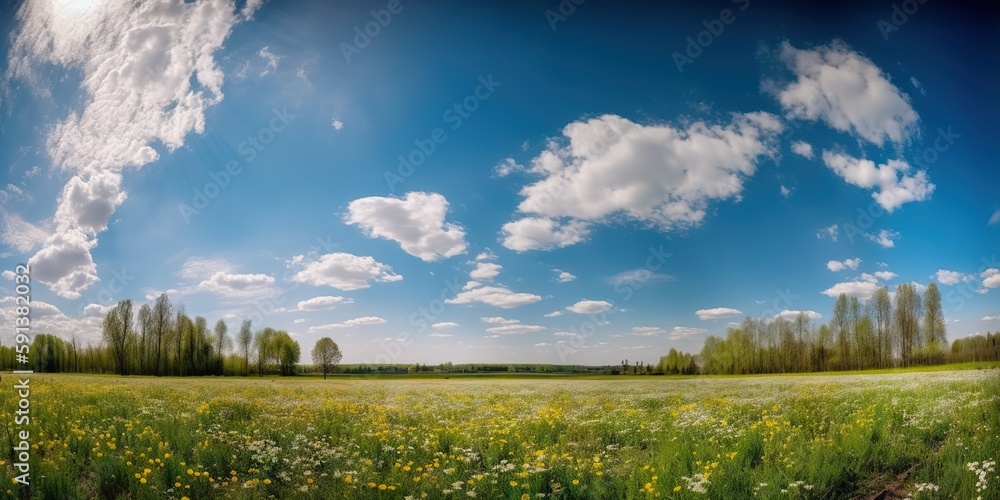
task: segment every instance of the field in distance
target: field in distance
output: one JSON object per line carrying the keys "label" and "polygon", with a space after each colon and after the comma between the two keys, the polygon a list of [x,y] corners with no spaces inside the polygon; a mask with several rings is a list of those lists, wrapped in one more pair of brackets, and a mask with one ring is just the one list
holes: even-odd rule
{"label": "field in distance", "polygon": [[[411,378],[359,379],[122,378],[109,376],[35,375],[31,380],[32,498],[492,498],[848,498],[852,497],[999,498],[1000,490],[996,461],[1000,453],[1000,369],[873,374],[673,378],[660,377],[550,378],[462,377],[447,380]],[[1,391],[0,416],[10,427],[17,402],[13,391]],[[0,479],[11,485],[15,472],[9,460],[0,460]]]}

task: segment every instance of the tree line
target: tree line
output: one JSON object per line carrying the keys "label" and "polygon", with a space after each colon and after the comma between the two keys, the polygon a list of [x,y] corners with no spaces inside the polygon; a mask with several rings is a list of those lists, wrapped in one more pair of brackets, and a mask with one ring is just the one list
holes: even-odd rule
{"label": "tree line", "polygon": [[[81,346],[74,335],[69,341],[50,334],[36,334],[31,343],[29,362],[32,370],[44,372],[116,373],[121,375],[188,376],[219,375],[295,375],[301,355],[300,345],[285,331],[267,327],[254,331],[251,319],[243,320],[234,339],[230,337],[226,322],[220,319],[210,329],[206,318],[199,316],[189,317],[182,306],[174,306],[164,292],[150,304],[142,304],[136,312],[130,299],[122,300],[108,310],[102,322],[102,344]],[[325,373],[339,362],[342,356],[336,343],[327,337],[320,340],[312,354]],[[14,351],[12,347],[0,346],[0,369],[14,369]]]}
{"label": "tree line", "polygon": [[914,284],[900,284],[891,294],[886,286],[880,287],[865,301],[842,294],[837,298],[830,321],[814,328],[808,315],[801,311],[793,320],[778,316],[774,318],[745,318],[739,326],[728,329],[725,337],[710,336],[705,341],[700,353],[696,356],[674,351],[661,358],[658,371],[663,373],[748,374],[853,370],[935,364],[948,362],[1000,360],[1000,335],[979,336],[956,340],[948,347],[940,291],[933,281],[921,297]]}

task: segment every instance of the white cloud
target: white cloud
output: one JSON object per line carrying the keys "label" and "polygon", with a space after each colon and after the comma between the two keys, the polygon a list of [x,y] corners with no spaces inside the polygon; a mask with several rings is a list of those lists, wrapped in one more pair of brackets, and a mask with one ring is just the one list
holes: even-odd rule
{"label": "white cloud", "polygon": [[279,62],[285,56],[281,55],[277,55],[270,51],[269,46],[264,46],[257,54],[266,61],[266,65],[260,74],[260,76],[264,76],[268,74],[273,70],[276,70]]}
{"label": "white cloud", "polygon": [[446,329],[459,327],[460,325],[454,322],[439,322],[433,324],[431,328],[440,329]]}
{"label": "white cloud", "polygon": [[919,117],[910,105],[909,98],[890,82],[887,76],[869,59],[853,51],[841,41],[835,41],[831,44],[803,50],[796,49],[786,42],[781,47],[781,58],[798,79],[777,92],[777,98],[788,117],[822,121],[833,128],[881,146],[886,139],[897,144],[905,142],[917,129]]}
{"label": "white cloud", "polygon": [[340,252],[335,252],[317,257],[302,255],[295,256],[289,263],[290,268],[299,270],[289,278],[293,281],[318,286],[328,286],[347,291],[362,289],[370,287],[370,282],[392,282],[402,280],[402,276],[395,274],[390,266],[378,262],[370,256],[357,256],[352,254]]}
{"label": "white cloud", "polygon": [[569,246],[583,241],[590,233],[585,223],[578,221],[571,221],[567,223],[562,223],[553,218],[545,217],[525,217],[521,219],[504,224],[502,230],[504,237],[502,244],[507,248],[520,252],[531,250],[549,250]]}
{"label": "white cloud", "polygon": [[437,332],[428,335],[429,337],[442,338],[447,338],[454,337],[454,335],[452,334],[448,334]]}
{"label": "white cloud", "polygon": [[792,190],[783,185],[781,185],[780,188],[780,192],[783,197],[788,198],[792,195]]}
{"label": "white cloud", "polygon": [[556,278],[556,282],[561,283],[565,283],[569,282],[574,281],[577,277],[571,273],[557,269],[552,270],[557,274]]}
{"label": "white cloud", "polygon": [[817,238],[822,239],[829,239],[834,242],[838,241],[839,233],[839,228],[837,224],[834,224],[830,226],[822,229],[817,233]]}
{"label": "white cloud", "polygon": [[[95,345],[101,342],[101,324],[104,316],[90,315],[86,314],[79,318],[71,318],[62,313],[55,305],[33,299],[31,321],[32,331],[50,333],[67,340],[75,336],[83,345],[90,344]],[[13,325],[17,316],[15,308],[20,305],[16,303],[15,296],[0,297],[0,322],[9,325]],[[0,342],[11,346],[14,342],[14,328],[8,328],[0,332]],[[94,313],[94,307],[89,312]]]}
{"label": "white cloud", "polygon": [[83,308],[83,312],[85,316],[91,316],[104,317],[111,310],[113,306],[93,303],[87,305]]}
{"label": "white cloud", "polygon": [[822,292],[825,295],[836,298],[842,293],[846,294],[849,297],[857,297],[860,299],[866,299],[872,295],[879,286],[870,281],[853,281],[851,282],[845,282],[836,284],[832,287]]}
{"label": "white cloud", "polygon": [[298,302],[296,309],[299,311],[309,311],[328,310],[333,309],[341,305],[349,304],[353,303],[353,299],[339,296],[318,296],[313,298]]}
{"label": "white cloud", "polygon": [[265,292],[269,292],[271,286],[275,282],[274,278],[263,274],[235,274],[219,271],[197,285],[198,290],[206,291],[230,296],[235,295],[239,296],[255,294]]}
{"label": "white cloud", "polygon": [[478,262],[476,268],[470,272],[470,278],[477,280],[491,280],[499,275],[500,269],[502,269],[501,265],[495,263],[485,262]]}
{"label": "white cloud", "polygon": [[995,225],[1000,224],[1000,209],[997,209],[992,215],[988,221],[988,225],[992,226]]}
{"label": "white cloud", "polygon": [[926,172],[921,170],[909,175],[911,167],[905,160],[890,160],[886,163],[876,166],[873,161],[849,156],[845,154],[824,150],[822,154],[824,164],[850,184],[866,189],[877,188],[877,192],[872,192],[872,198],[890,214],[905,203],[923,201],[929,199],[936,186],[930,182]]}
{"label": "white cloud", "polygon": [[899,276],[897,274],[889,271],[878,271],[874,273],[876,277],[884,281],[889,281]]}
{"label": "white cloud", "polygon": [[632,328],[631,333],[632,335],[645,336],[656,336],[668,333],[667,331],[659,327],[651,326],[637,326]]}
{"label": "white cloud", "polygon": [[865,237],[885,248],[894,248],[895,246],[894,240],[900,236],[899,232],[883,229],[877,234],[865,233]]}
{"label": "white cloud", "polygon": [[702,335],[708,333],[707,329],[687,327],[677,326],[670,332],[670,339],[674,340],[678,340],[689,337],[698,335]]}
{"label": "white cloud", "polygon": [[[294,319],[292,323],[295,324],[301,324],[306,322],[306,320],[302,318],[297,318],[299,319]],[[227,319],[235,319],[237,316],[233,314],[227,316],[231,316],[231,317]]]}
{"label": "white cloud", "polygon": [[638,283],[646,284],[657,283],[668,281],[672,281],[677,278],[671,275],[657,273],[649,271],[648,269],[641,268],[639,269],[629,270],[621,272],[609,278],[608,282],[613,285],[631,284]]}
{"label": "white cloud", "polygon": [[731,308],[719,307],[717,308],[697,310],[696,313],[701,320],[712,320],[728,318],[743,315],[741,311]]}
{"label": "white cloud", "polygon": [[938,282],[944,285],[953,285],[957,284],[963,280],[965,276],[963,273],[949,270],[939,269],[935,274]]}
{"label": "white cloud", "polygon": [[17,215],[9,213],[5,209],[0,209],[0,219],[3,225],[3,231],[0,237],[5,245],[18,252],[23,254],[29,252],[42,245],[48,238],[50,234],[42,227],[29,223]]}
{"label": "white cloud", "polygon": [[563,128],[564,141],[552,140],[543,152],[533,159],[529,171],[544,177],[520,190],[523,198],[517,209],[528,217],[504,225],[504,246],[518,251],[564,247],[585,240],[589,224],[632,219],[666,232],[696,226],[704,221],[711,201],[739,198],[744,180],[753,174],[760,158],[777,155],[776,137],[783,127],[777,117],[766,113],[734,114],[729,124],[717,125],[696,122],[679,129],[667,124],[642,125],[616,115],[608,115],[569,124]]}
{"label": "white cloud", "polygon": [[520,320],[514,319],[509,319],[501,317],[480,317],[481,321],[488,324],[502,324],[500,325],[509,324],[515,324],[520,323]]}
{"label": "white cloud", "polygon": [[2,278],[6,280],[12,281],[16,278],[17,274],[10,270],[4,270],[2,273]]}
{"label": "white cloud", "polygon": [[846,268],[856,271],[862,260],[858,258],[853,259],[847,259],[843,261],[838,261],[832,260],[827,263],[827,268],[831,271],[838,272]]}
{"label": "white cloud", "polygon": [[498,335],[519,335],[541,331],[546,329],[545,327],[536,325],[512,324],[486,328],[487,332]]}
{"label": "white cloud", "polygon": [[526,170],[524,166],[519,164],[512,158],[506,158],[493,167],[493,175],[496,177],[504,177],[511,174],[511,173],[524,171]]}
{"label": "white cloud", "polygon": [[595,314],[609,310],[613,305],[607,301],[599,300],[591,300],[583,299],[572,305],[566,307],[566,310],[579,314]]}
{"label": "white cloud", "polygon": [[393,197],[368,197],[352,201],[348,207],[348,213],[345,217],[346,224],[356,224],[365,230],[368,236],[392,240],[400,244],[403,251],[428,262],[450,257],[464,253],[467,247],[465,240],[465,232],[460,226],[444,221],[450,205],[444,196],[436,193],[416,192],[409,192],[403,198]]}
{"label": "white cloud", "polygon": [[981,273],[980,277],[983,278],[982,286],[986,289],[990,289],[1000,287],[1000,269],[994,268],[989,268]]}
{"label": "white cloud", "polygon": [[812,320],[816,320],[822,318],[821,314],[814,311],[808,310],[784,310],[774,316],[776,318],[780,317],[789,320],[794,320],[798,317],[800,313],[804,313],[808,318]]}
{"label": "white cloud", "polygon": [[551,346],[552,344],[544,342],[540,342],[542,343],[537,343],[533,345],[536,347],[542,347]]}
{"label": "white cloud", "polygon": [[995,315],[993,316],[985,316],[981,318],[981,321],[987,322],[1000,320],[1000,315]]}
{"label": "white cloud", "polygon": [[129,167],[138,168],[159,158],[154,145],[172,152],[183,145],[186,135],[205,131],[205,109],[221,101],[223,74],[215,65],[214,55],[223,45],[235,24],[249,17],[260,2],[245,7],[242,19],[234,10],[232,2],[106,2],[97,7],[75,12],[48,2],[28,2],[21,7],[8,56],[8,76],[26,81],[39,93],[48,95],[47,69],[53,65],[81,72],[81,105],[49,128],[46,149],[56,169],[68,173],[69,179],[58,198],[51,234],[29,262],[40,271],[32,277],[46,284],[59,296],[73,299],[99,279],[90,251],[97,245],[97,235],[105,229],[112,213],[126,199],[120,172]]}
{"label": "white cloud", "polygon": [[217,272],[231,273],[235,271],[236,267],[225,259],[217,258],[208,258],[193,256],[186,259],[178,271],[178,275],[187,280],[200,281],[210,277]]}
{"label": "white cloud", "polygon": [[842,262],[834,260],[832,260],[826,263],[826,268],[834,272],[842,271],[843,269],[847,268],[852,270],[856,270],[861,264],[861,259],[848,259]]}
{"label": "white cloud", "polygon": [[564,314],[563,311],[554,311],[543,315],[545,316],[543,317],[556,317],[560,316]]}
{"label": "white cloud", "polygon": [[475,258],[476,261],[483,261],[494,260],[498,257],[488,248],[478,254]]}
{"label": "white cloud", "polygon": [[793,141],[791,144],[791,150],[796,154],[803,157],[811,160],[814,156],[812,145],[803,141]]}
{"label": "white cloud", "polygon": [[308,329],[309,333],[314,333],[334,329],[347,328],[359,326],[367,326],[387,323],[387,320],[380,317],[370,316],[347,320],[343,322],[316,326],[311,327]]}
{"label": "white cloud", "polygon": [[467,304],[477,302],[506,309],[519,307],[537,302],[543,298],[535,294],[514,292],[502,286],[482,286],[469,290],[465,290],[456,295],[453,299],[448,299],[444,302],[451,304]]}
{"label": "white cloud", "polygon": [[335,131],[340,131],[344,128],[344,124],[341,120],[337,119],[332,119],[331,121],[331,125]]}

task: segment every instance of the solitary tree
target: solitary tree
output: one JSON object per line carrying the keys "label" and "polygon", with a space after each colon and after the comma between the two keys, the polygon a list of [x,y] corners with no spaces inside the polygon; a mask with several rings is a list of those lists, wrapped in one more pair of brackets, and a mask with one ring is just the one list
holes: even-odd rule
{"label": "solitary tree", "polygon": [[326,379],[328,374],[333,366],[338,364],[342,358],[342,353],[336,343],[330,337],[325,337],[318,340],[312,352],[313,361],[322,369],[324,379]]}

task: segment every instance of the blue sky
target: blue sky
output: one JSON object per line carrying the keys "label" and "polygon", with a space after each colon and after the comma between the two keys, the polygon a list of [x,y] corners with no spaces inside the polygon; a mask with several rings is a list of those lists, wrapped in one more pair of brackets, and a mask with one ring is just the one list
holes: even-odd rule
{"label": "blue sky", "polygon": [[[331,335],[345,351],[344,362],[510,361],[601,364],[630,359],[653,361],[671,347],[698,351],[706,335],[719,335],[742,317],[810,311],[816,325],[826,321],[839,291],[864,298],[878,285],[940,283],[950,339],[999,329],[1000,178],[994,129],[997,37],[985,18],[938,3],[922,4],[903,21],[891,2],[794,12],[756,1],[632,8],[595,1],[474,3],[403,2],[148,2],[139,10],[113,2],[7,2],[2,10],[4,68],[0,141],[3,270],[31,261],[36,327],[97,342],[102,311],[123,297],[143,301],[165,290],[192,315],[226,319],[233,331],[242,319],[290,331],[308,351],[318,338]],[[418,164],[400,168],[400,156]]]}

